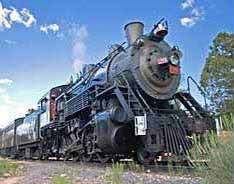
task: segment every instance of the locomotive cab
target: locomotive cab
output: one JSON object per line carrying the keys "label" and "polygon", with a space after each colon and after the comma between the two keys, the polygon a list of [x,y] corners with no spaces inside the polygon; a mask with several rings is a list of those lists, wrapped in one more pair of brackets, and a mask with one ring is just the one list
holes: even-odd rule
{"label": "locomotive cab", "polygon": [[40,126],[42,127],[47,125],[51,122],[56,120],[57,116],[56,107],[56,101],[55,101],[58,96],[61,95],[68,86],[69,85],[61,85],[63,86],[58,86],[53,88],[42,97],[38,102],[38,110],[39,108],[42,112],[40,115]]}

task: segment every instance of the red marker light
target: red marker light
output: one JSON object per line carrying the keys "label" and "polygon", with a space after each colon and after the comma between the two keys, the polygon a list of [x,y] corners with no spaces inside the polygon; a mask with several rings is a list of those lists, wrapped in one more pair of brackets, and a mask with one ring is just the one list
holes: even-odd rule
{"label": "red marker light", "polygon": [[169,67],[169,73],[174,74],[179,74],[180,72],[180,67],[171,65]]}

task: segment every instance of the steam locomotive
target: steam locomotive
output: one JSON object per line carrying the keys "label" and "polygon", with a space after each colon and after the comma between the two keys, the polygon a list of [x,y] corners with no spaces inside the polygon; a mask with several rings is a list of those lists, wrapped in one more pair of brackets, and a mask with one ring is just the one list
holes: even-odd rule
{"label": "steam locomotive", "polygon": [[188,151],[192,148],[194,143],[192,135],[197,135],[201,137],[208,131],[214,128],[214,121],[210,118],[209,114],[191,95],[188,91],[180,92],[177,89],[180,83],[180,63],[182,54],[178,47],[171,47],[164,39],[168,32],[167,22],[161,19],[148,34],[143,34],[144,25],[140,22],[131,22],[124,27],[127,38],[127,46],[115,44],[110,48],[108,56],[98,63],[85,65],[77,80],[65,85],[54,87],[38,101],[38,109],[30,112],[24,117],[16,120],[0,132],[0,151],[2,155],[29,158],[35,157],[43,159],[53,157],[85,161],[97,160],[101,162],[106,162],[111,159],[117,160],[123,158],[133,158],[142,163],[148,163],[157,159],[166,159],[170,157],[184,157]]}

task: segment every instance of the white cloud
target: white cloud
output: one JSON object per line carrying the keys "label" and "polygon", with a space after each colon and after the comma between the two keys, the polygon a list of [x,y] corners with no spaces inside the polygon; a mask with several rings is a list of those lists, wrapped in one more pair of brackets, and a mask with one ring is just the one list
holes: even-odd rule
{"label": "white cloud", "polygon": [[[0,128],[2,128],[6,126],[15,119],[21,117],[23,117],[29,108],[33,105],[22,101],[17,101],[12,98],[7,90],[3,88],[0,88]],[[5,81],[7,80],[3,80],[1,81]],[[5,85],[5,82],[4,83]]]}
{"label": "white cloud", "polygon": [[74,24],[69,30],[69,34],[72,38],[73,46],[72,45],[73,61],[73,67],[76,73],[78,73],[81,71],[82,67],[83,64],[86,63],[86,55],[87,47],[85,41],[88,36],[88,32],[86,26],[82,25],[83,26],[76,25]]}
{"label": "white cloud", "polygon": [[1,128],[5,127],[15,119],[21,117],[25,116],[25,112],[26,113],[28,108],[30,107],[29,104],[25,104],[22,102],[13,101],[11,97],[7,94],[3,94],[5,95],[0,95],[0,128]]}
{"label": "white cloud", "polygon": [[6,89],[0,88],[0,94],[2,94],[6,92]]}
{"label": "white cloud", "polygon": [[184,9],[190,8],[193,7],[193,6],[195,2],[194,0],[186,0],[182,3],[181,4],[181,8]]}
{"label": "white cloud", "polygon": [[0,79],[0,86],[1,84],[4,85],[10,85],[14,82],[10,79]]}
{"label": "white cloud", "polygon": [[[11,29],[14,24],[20,24],[28,28],[36,24],[37,20],[36,18],[28,9],[24,8],[22,10],[18,10],[14,7],[10,7],[10,8],[3,7],[2,3],[0,1],[0,31],[4,30],[5,29]],[[57,24],[48,24],[50,25],[44,24],[46,25],[42,25],[39,27],[40,31],[41,31],[47,34],[51,31],[54,33],[58,32],[60,29],[59,25]],[[57,37],[61,37],[61,33],[60,35]]]}
{"label": "white cloud", "polygon": [[0,1],[0,28],[1,30],[6,29],[10,29],[14,23],[16,23],[21,24],[28,28],[29,27],[36,23],[36,19],[33,14],[31,14],[29,10],[25,8],[24,8],[20,11],[19,12],[16,8],[12,7],[8,9],[8,8],[3,7],[2,3]]}
{"label": "white cloud", "polygon": [[201,17],[204,15],[204,10],[201,8],[196,7],[198,8],[194,8],[191,10],[191,14],[192,16],[200,18]]}
{"label": "white cloud", "polygon": [[21,13],[23,16],[24,21],[22,23],[27,27],[31,27],[35,22],[36,24],[36,19],[33,14],[31,14],[29,10],[25,8],[21,11]]}
{"label": "white cloud", "polygon": [[13,7],[11,12],[9,12],[9,13],[10,22],[13,23],[11,22],[22,23],[22,17],[18,11],[14,8]]}
{"label": "white cloud", "polygon": [[195,25],[196,24],[196,20],[192,17],[185,17],[180,19],[181,25],[185,26],[186,27],[191,27]]}
{"label": "white cloud", "polygon": [[198,23],[202,18],[203,20],[204,14],[204,10],[203,8],[196,5],[194,0],[188,0],[184,1],[181,5],[181,8],[184,9],[188,9],[190,10],[190,14],[187,16],[181,18],[180,21],[181,25],[187,27],[192,27]]}
{"label": "white cloud", "polygon": [[10,96],[6,93],[8,91],[6,91],[0,95],[0,97],[2,100],[4,104],[9,105],[15,105],[15,104],[14,100],[13,102]]}
{"label": "white cloud", "polygon": [[[20,24],[28,28],[35,24],[36,24],[37,21],[35,17],[28,9],[24,8],[22,10],[18,10],[14,7],[7,8],[3,7],[2,3],[0,1],[0,31],[4,30],[5,29],[11,29],[13,24]],[[58,32],[60,29],[59,25],[57,24],[48,24],[50,25],[44,24],[46,25],[42,25],[39,27],[40,31],[41,31],[47,34],[51,31],[54,33]]]}
{"label": "white cloud", "polygon": [[16,43],[16,41],[10,40],[6,40],[8,39],[4,40],[4,44],[5,43],[9,45],[15,45]]}
{"label": "white cloud", "polygon": [[9,14],[11,11],[3,7],[1,1],[0,3],[0,28],[5,28],[9,29],[11,28],[11,24],[10,23],[8,19],[7,21],[7,18]]}
{"label": "white cloud", "polygon": [[51,24],[49,25],[41,25],[40,28],[41,31],[47,34],[50,32],[48,31],[52,31],[54,33],[58,32],[60,28],[59,25],[55,24]]}

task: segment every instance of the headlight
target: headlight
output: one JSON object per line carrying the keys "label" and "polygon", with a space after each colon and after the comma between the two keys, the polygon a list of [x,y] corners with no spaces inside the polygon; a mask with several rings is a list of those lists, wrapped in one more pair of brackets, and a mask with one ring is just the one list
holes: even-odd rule
{"label": "headlight", "polygon": [[180,61],[179,57],[175,54],[171,55],[170,58],[171,64],[175,65],[179,65],[179,61]]}
{"label": "headlight", "polygon": [[178,66],[180,63],[180,59],[182,58],[182,54],[178,47],[174,46],[171,51],[171,53],[170,60],[171,64],[176,65]]}

